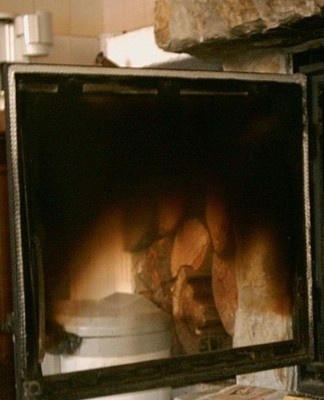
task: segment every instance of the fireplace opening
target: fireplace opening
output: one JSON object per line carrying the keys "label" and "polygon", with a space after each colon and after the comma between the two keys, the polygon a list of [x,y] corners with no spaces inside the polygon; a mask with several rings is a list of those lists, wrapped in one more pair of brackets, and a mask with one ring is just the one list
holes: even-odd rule
{"label": "fireplace opening", "polygon": [[[233,347],[248,339],[235,336],[235,324],[246,324],[244,314],[241,322],[235,321],[237,313],[248,313],[249,307],[254,313],[272,312],[283,318],[292,315],[292,280],[303,217],[301,199],[297,200],[296,191],[301,190],[300,135],[301,113],[292,112],[294,100],[279,92],[274,96],[254,87],[231,93],[221,91],[210,85],[186,88],[170,81],[155,90],[139,87],[136,97],[126,85],[98,87],[105,93],[74,93],[72,89],[56,93],[36,93],[27,87],[22,98],[25,117],[21,136],[30,209],[34,223],[30,230],[40,246],[44,281],[46,320],[55,321],[57,304],[67,300],[99,300],[115,292],[140,293],[170,315],[174,322],[174,342],[171,350],[177,354],[190,354]],[[262,343],[268,338],[255,335],[255,343]],[[292,327],[286,327],[286,340],[292,337]],[[258,311],[253,297],[260,291]],[[238,280],[243,286],[238,290]]]}
{"label": "fireplace opening", "polygon": [[[304,128],[303,89],[298,81],[285,77],[197,73],[189,77],[178,72],[120,72],[48,73],[44,70],[40,73],[19,73],[15,76],[17,119],[10,122],[11,188],[13,194],[20,193],[19,202],[13,204],[14,224],[13,236],[20,235],[22,252],[15,255],[17,283],[24,296],[16,299],[17,314],[27,333],[18,339],[17,356],[28,372],[27,379],[37,380],[40,366],[46,382],[42,390],[52,398],[59,390],[57,381],[70,390],[72,375],[55,380],[55,374],[108,366],[113,364],[74,365],[72,369],[61,368],[65,361],[80,355],[87,340],[93,338],[83,326],[84,307],[93,313],[87,323],[98,328],[98,308],[106,320],[113,313],[115,319],[109,341],[118,335],[116,326],[126,317],[129,336],[138,338],[137,326],[142,325],[146,334],[157,327],[165,333],[166,352],[151,350],[153,366],[140,368],[138,362],[149,358],[129,359],[139,373],[152,373],[151,377],[132,383],[127,373],[131,367],[98,372],[98,380],[105,375],[110,386],[104,381],[79,395],[90,397],[154,387],[198,381],[295,363],[297,358],[304,355],[310,340],[307,329],[309,293],[307,278],[309,266],[309,242],[307,156],[307,136]],[[120,387],[116,386],[112,377],[115,372],[128,377]],[[142,304],[132,315],[129,296]],[[192,362],[198,368],[206,368],[205,375],[192,373]],[[47,370],[49,356],[53,366],[59,358],[60,367]],[[154,318],[135,314],[146,309]],[[89,385],[78,375],[76,383]],[[155,371],[165,365],[157,380]]]}

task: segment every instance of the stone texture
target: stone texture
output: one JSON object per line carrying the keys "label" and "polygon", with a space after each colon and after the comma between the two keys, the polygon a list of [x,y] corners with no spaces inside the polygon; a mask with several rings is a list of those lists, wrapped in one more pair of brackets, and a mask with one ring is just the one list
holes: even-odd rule
{"label": "stone texture", "polygon": [[289,22],[302,17],[308,17],[315,14],[319,12],[319,8],[315,1],[311,0],[287,0],[283,1],[263,0],[254,0],[257,9],[260,17],[265,23],[266,27],[269,28],[276,26],[282,23]]}
{"label": "stone texture", "polygon": [[216,12],[224,23],[229,33],[231,29],[242,29],[242,32],[248,32],[256,29],[255,24],[259,25],[260,16],[256,5],[254,0],[228,0],[226,1],[215,1],[215,10]]}
{"label": "stone texture", "polygon": [[262,0],[187,0],[157,0],[155,10],[155,32],[157,44],[165,50],[178,52],[187,50],[191,47],[204,43],[209,43],[213,41],[229,40],[247,37],[252,34],[263,33],[272,28],[320,13],[323,0],[288,0],[284,1]]}
{"label": "stone texture", "polygon": [[223,37],[227,35],[226,27],[221,18],[217,14],[214,0],[197,1],[167,0],[157,0],[155,10],[155,32],[157,43],[161,48],[171,51],[176,51],[204,41],[209,38],[214,37]]}
{"label": "stone texture", "polygon": [[[238,243],[236,276],[238,289],[238,305],[236,310],[234,326],[233,347],[241,347],[251,345],[268,343],[292,339],[293,332],[292,327],[292,307],[289,286],[290,282],[289,273],[290,268],[287,258],[287,250],[283,244],[284,240],[273,227],[265,227],[261,229],[254,227],[253,232],[240,238]],[[237,383],[274,388],[278,390],[294,390],[295,378],[294,369],[285,368],[274,370],[242,375],[237,378]]]}
{"label": "stone texture", "polygon": [[219,257],[216,253],[213,255],[212,276],[212,287],[215,304],[224,328],[229,335],[233,336],[234,332],[235,316],[237,308],[237,294],[238,290],[237,286],[235,270],[235,257]]}
{"label": "stone texture", "polygon": [[244,54],[234,55],[229,56],[231,57],[223,57],[223,71],[239,71],[246,72],[269,73],[291,73],[291,65],[289,56],[283,52],[254,52],[248,52]]}

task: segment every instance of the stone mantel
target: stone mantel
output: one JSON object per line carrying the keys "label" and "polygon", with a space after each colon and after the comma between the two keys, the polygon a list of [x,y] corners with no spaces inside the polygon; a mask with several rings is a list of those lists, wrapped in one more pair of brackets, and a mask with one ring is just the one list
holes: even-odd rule
{"label": "stone mantel", "polygon": [[324,0],[157,0],[155,10],[155,35],[158,46],[165,50],[173,52],[183,52],[198,56],[216,56],[262,49],[279,49],[295,47],[308,43],[324,41]]}

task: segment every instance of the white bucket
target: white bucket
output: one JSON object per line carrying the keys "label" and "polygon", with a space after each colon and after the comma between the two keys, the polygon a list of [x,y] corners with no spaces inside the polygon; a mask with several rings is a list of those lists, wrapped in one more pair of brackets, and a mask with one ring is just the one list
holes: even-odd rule
{"label": "white bucket", "polygon": [[[62,325],[67,332],[74,333],[82,338],[81,346],[74,355],[56,355],[46,354],[42,366],[43,374],[46,375],[92,369],[164,358],[169,357],[171,345],[170,322],[168,316],[150,301],[137,294],[115,293],[102,300],[76,301],[62,302],[55,320]],[[160,388],[151,390],[100,397],[101,400],[169,400],[171,396],[171,388]]]}

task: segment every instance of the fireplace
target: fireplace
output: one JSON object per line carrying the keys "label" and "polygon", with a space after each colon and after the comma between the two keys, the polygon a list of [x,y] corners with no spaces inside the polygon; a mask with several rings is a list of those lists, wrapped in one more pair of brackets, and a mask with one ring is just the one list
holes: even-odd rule
{"label": "fireplace", "polygon": [[[313,346],[312,321],[312,243],[311,235],[312,189],[309,171],[306,101],[306,82],[303,76],[90,68],[57,66],[13,65],[4,67],[9,130],[8,147],[12,257],[14,272],[14,323],[17,396],[24,399],[64,397],[78,399],[221,379],[245,373],[294,365],[311,359]],[[49,354],[72,357],[79,353],[83,338],[67,329],[71,307],[79,318],[79,304],[97,304],[117,293],[140,296],[166,315],[170,323],[170,356],[137,362],[50,374],[44,373],[44,360]]]}

